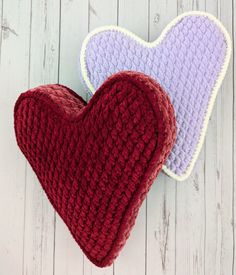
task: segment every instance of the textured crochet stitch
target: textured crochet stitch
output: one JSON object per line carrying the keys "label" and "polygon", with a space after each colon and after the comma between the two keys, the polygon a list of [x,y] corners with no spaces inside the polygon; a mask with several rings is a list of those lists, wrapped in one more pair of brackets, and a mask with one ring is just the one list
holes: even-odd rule
{"label": "textured crochet stitch", "polygon": [[102,267],[112,263],[125,243],[135,222],[140,207],[155,178],[161,169],[174,143],[176,134],[176,125],[173,107],[167,95],[159,84],[143,74],[131,72],[121,72],[109,78],[98,90],[88,105],[82,98],[65,86],[57,85],[51,85],[41,86],[21,94],[15,105],[14,115],[15,131],[18,145],[35,172],[51,203],[64,221],[78,244],[89,259],[96,265]]}
{"label": "textured crochet stitch", "polygon": [[189,12],[174,19],[165,29],[156,41],[148,43],[126,30],[115,26],[109,26],[96,29],[86,37],[81,51],[80,62],[83,79],[89,88],[90,94],[94,92],[108,76],[120,71],[129,70],[142,72],[154,78],[164,89],[170,97],[175,110],[177,125],[177,137],[176,142],[163,168],[166,173],[177,180],[184,180],[190,175],[203,143],[209,119],[218,90],[226,72],[230,57],[231,49],[231,43],[229,35],[222,24],[216,18],[209,14],[201,12]]}

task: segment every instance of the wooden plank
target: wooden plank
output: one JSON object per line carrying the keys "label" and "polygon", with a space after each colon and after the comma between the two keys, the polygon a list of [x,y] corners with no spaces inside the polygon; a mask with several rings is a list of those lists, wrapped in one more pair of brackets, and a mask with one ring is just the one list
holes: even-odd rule
{"label": "wooden plank", "polygon": [[116,25],[117,23],[118,0],[112,0],[111,1],[107,0],[99,0],[101,1],[94,0],[90,0],[89,3],[89,31],[90,31],[98,27],[106,25]]}
{"label": "wooden plank", "polygon": [[118,21],[117,21],[119,26],[126,28],[130,31],[135,33],[137,35],[146,40],[148,40],[149,12],[149,0],[142,0],[138,1],[132,0],[119,0]]}
{"label": "wooden plank", "polygon": [[[137,218],[136,223],[131,233],[131,235],[120,255],[116,261],[114,265],[114,273],[118,275],[120,274],[125,275],[127,274],[132,275],[141,274],[145,274],[146,264],[146,201],[144,201]],[[149,1],[147,0],[133,1],[135,0],[120,0],[119,3],[118,18],[118,22],[119,26],[126,28],[146,40],[148,40],[149,8]]]}
{"label": "wooden plank", "polygon": [[[42,189],[31,168],[29,165],[27,169],[26,186],[25,223],[24,242],[24,267],[23,274],[53,274],[54,270],[53,260],[54,258],[54,227],[55,213],[52,207]],[[47,83],[54,83],[58,81],[58,67],[59,33],[59,16],[60,8],[58,0],[48,1],[44,0],[40,1],[34,0],[32,2],[31,24],[30,43],[30,57],[29,86],[32,87]]]}
{"label": "wooden plank", "polygon": [[177,16],[177,3],[176,1],[172,2],[168,1],[160,1],[150,0],[150,18],[149,22],[150,30],[150,41],[155,41],[153,40],[157,39],[161,32],[169,22]]}
{"label": "wooden plank", "polygon": [[63,221],[57,215],[56,219],[55,236],[55,260],[54,258],[55,264],[54,263],[55,267],[54,275],[60,275],[83,274],[83,259],[84,257],[82,252],[80,248],[71,235],[67,227]]}
{"label": "wooden plank", "polygon": [[0,180],[1,184],[0,201],[0,215],[1,219],[0,234],[0,274],[22,274],[23,256],[24,207],[25,193],[25,170],[26,162],[16,143],[13,122],[13,111],[15,102],[21,91],[26,90],[28,85],[29,41],[28,37],[29,29],[30,1],[25,1],[15,0],[14,4],[10,1],[1,1],[0,5],[1,23],[0,52],[1,50],[0,63],[0,85],[1,89],[0,98],[0,118],[1,116],[0,131],[1,135],[0,142],[0,151],[1,155],[0,162]]}
{"label": "wooden plank", "polygon": [[[146,264],[147,268],[146,275],[159,274],[175,274],[175,208],[176,186],[176,182],[162,172],[156,180],[151,189],[147,199],[147,262]],[[157,39],[163,29],[177,14],[177,3],[168,1],[160,1],[150,0],[149,36],[149,40],[153,41]]]}
{"label": "wooden plank", "polygon": [[59,82],[71,88],[79,94],[85,99],[86,95],[85,88],[82,82],[80,71],[79,60],[79,55],[81,46],[84,39],[88,32],[88,17],[89,1],[87,0],[80,1],[62,0],[61,3],[60,42],[60,61]]}
{"label": "wooden plank", "polygon": [[[99,27],[105,25],[112,25],[116,24],[117,20],[117,0],[102,0],[98,1],[94,0],[90,0],[89,3],[89,11],[88,30],[90,31],[97,27]],[[90,274],[93,275],[112,275],[113,273],[113,266],[107,267],[102,269],[97,267],[94,265],[84,256],[84,275]]]}
{"label": "wooden plank", "polygon": [[174,274],[175,270],[175,208],[176,186],[175,181],[169,178],[163,173],[161,173],[156,180],[153,185],[148,195],[147,202],[147,249],[146,253],[147,255],[146,270],[147,268],[146,274]]}
{"label": "wooden plank", "polygon": [[[78,1],[62,0],[61,3],[60,38],[60,48],[59,71],[59,82],[71,88],[84,98],[86,98],[86,95],[84,87],[80,78],[78,62],[79,53],[83,39],[86,35],[88,31],[88,1]],[[68,275],[77,273],[78,274],[83,274],[83,254],[80,248],[74,240],[67,227],[57,214],[56,220],[55,235],[55,275]]]}
{"label": "wooden plank", "polygon": [[206,12],[210,13],[216,17],[218,17],[218,11],[219,9],[218,4],[218,0],[206,0],[205,6],[206,8]]}
{"label": "wooden plank", "polygon": [[236,55],[235,57],[236,48],[235,44],[236,38],[236,11],[236,7],[235,2],[232,2],[233,4],[232,10],[233,14],[232,26],[233,28],[232,38],[233,42],[233,54],[232,58],[233,66],[233,77],[232,81],[233,89],[233,95],[234,103],[233,101],[234,111],[234,123],[233,127],[234,131],[233,146],[233,152],[234,156],[233,161],[234,162],[233,169],[233,216],[234,214],[233,221],[233,255],[232,270],[232,274],[236,274],[236,97],[235,95],[236,91],[235,87],[236,71]]}
{"label": "wooden plank", "polygon": [[[212,114],[206,138],[206,144],[205,159],[206,157],[205,174],[206,189],[205,198],[206,223],[205,244],[205,272],[210,275],[227,274],[232,274],[233,254],[233,232],[231,223],[233,218],[232,210],[233,200],[233,172],[232,161],[233,157],[232,153],[233,123],[233,86],[232,63],[231,63],[224,81],[222,87],[219,92],[213,114]],[[229,2],[219,2],[211,0],[207,0],[206,5],[206,10],[219,17],[230,33],[232,29],[232,17],[228,11],[232,9]]]}
{"label": "wooden plank", "polygon": [[[205,158],[204,149],[203,147],[190,177],[184,183],[177,183],[176,196],[176,270],[176,274],[186,275],[191,274],[197,274],[199,275],[204,274],[204,268],[205,256],[204,252],[205,230],[205,186],[204,172]],[[205,0],[196,1],[180,0],[178,2],[178,14],[191,10],[205,10]]]}
{"label": "wooden plank", "polygon": [[[219,96],[222,91],[220,90],[218,96],[216,100],[214,109],[209,122],[208,129],[206,134],[205,143],[205,246],[204,250],[205,258],[205,272],[210,275],[219,274],[220,258],[221,253],[219,248],[220,246],[221,232],[220,223],[221,225],[220,216],[220,209],[219,211],[221,192],[221,188],[219,178],[218,166],[217,159],[217,141],[219,141],[219,138],[217,130],[219,126],[217,122],[217,110],[220,105],[220,96]],[[217,17],[218,11],[218,5],[217,1],[213,0],[206,0],[206,11],[213,14]]]}
{"label": "wooden plank", "polygon": [[177,0],[178,10],[178,12],[179,14],[185,12],[194,10],[205,11],[206,0]]}
{"label": "wooden plank", "polygon": [[[233,73],[232,58],[227,74],[223,83],[219,99],[220,101],[220,106],[217,106],[218,122],[218,127],[219,131],[218,133],[219,139],[217,155],[219,172],[219,177],[221,185],[221,193],[220,212],[222,217],[221,222],[222,222],[221,227],[222,232],[221,237],[221,257],[220,261],[221,263],[220,270],[217,270],[218,274],[229,274],[232,272],[233,256],[233,208],[232,210],[233,202],[233,152],[232,148],[233,140],[233,101],[234,97],[233,90]],[[232,2],[219,1],[219,18],[232,36],[232,13],[228,11],[232,11]]]}
{"label": "wooden plank", "polygon": [[204,262],[205,258],[204,251],[205,222],[204,185],[204,150],[202,150],[194,169],[190,178],[183,183],[177,183],[176,210],[176,274],[197,274],[199,275],[204,274]]}

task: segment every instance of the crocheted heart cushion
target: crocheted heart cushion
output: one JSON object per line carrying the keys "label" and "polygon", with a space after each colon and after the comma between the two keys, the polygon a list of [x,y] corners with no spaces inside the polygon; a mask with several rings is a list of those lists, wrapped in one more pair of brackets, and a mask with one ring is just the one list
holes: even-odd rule
{"label": "crocheted heart cushion", "polygon": [[15,131],[18,144],[23,153],[28,160],[36,174],[51,203],[67,225],[73,236],[89,259],[98,266],[106,266],[111,264],[124,244],[129,235],[142,202],[166,159],[174,143],[176,132],[176,126],[173,108],[167,95],[160,86],[148,77],[141,74],[129,72],[123,72],[111,77],[101,86],[88,104],[82,98],[66,87],[59,85],[46,85],[28,91],[19,96],[15,106]]}
{"label": "crocheted heart cushion", "polygon": [[220,22],[209,14],[197,12],[191,12],[178,17],[171,22],[156,41],[151,43],[146,42],[124,29],[110,26],[97,29],[88,35],[83,44],[80,60],[82,75],[92,94],[108,76],[116,72],[124,70],[130,70],[143,72],[158,81],[170,97],[175,110],[177,123],[177,139],[172,151],[164,167],[164,171],[176,180],[184,180],[189,176],[202,146],[209,119],[217,92],[225,74],[229,62],[231,45],[229,36]]}

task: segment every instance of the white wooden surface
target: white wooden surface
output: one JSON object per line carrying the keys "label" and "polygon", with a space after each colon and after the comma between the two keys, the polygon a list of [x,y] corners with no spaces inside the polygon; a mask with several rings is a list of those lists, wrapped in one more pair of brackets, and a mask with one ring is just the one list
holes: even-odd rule
{"label": "white wooden surface", "polygon": [[236,76],[234,55],[232,58],[226,78],[219,93],[211,119],[204,146],[191,177],[183,183],[177,183],[163,174],[158,177],[141,209],[134,229],[125,247],[113,266],[104,269],[100,269],[91,264],[83,255],[79,247],[75,244],[66,227],[50,205],[31,169],[17,147],[13,129],[13,109],[14,103],[21,92],[43,83],[61,83],[71,87],[86,99],[86,95],[78,77],[77,66],[77,57],[83,39],[88,32],[96,27],[107,24],[117,24],[130,30],[147,40],[153,40],[158,37],[165,25],[178,14],[190,10],[202,10],[212,13],[222,21],[234,40],[236,33],[236,4],[230,0],[0,0],[1,25],[0,46],[0,228],[0,275],[70,275],[75,274],[142,275],[236,275],[235,230],[236,200],[236,98],[234,94],[234,80]]}

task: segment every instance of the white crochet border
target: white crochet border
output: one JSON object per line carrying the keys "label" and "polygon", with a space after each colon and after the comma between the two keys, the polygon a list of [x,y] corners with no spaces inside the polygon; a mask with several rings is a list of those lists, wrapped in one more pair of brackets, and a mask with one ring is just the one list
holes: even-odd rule
{"label": "white crochet border", "polygon": [[90,91],[94,94],[95,90],[88,76],[86,64],[86,49],[90,39],[95,35],[101,32],[109,30],[114,30],[119,31],[127,35],[142,45],[151,48],[156,46],[161,43],[164,38],[171,28],[175,26],[180,20],[187,16],[196,15],[208,17],[211,20],[216,24],[225,36],[226,44],[226,54],[225,59],[220,72],[213,89],[211,97],[209,101],[207,111],[203,123],[202,130],[200,134],[198,143],[197,144],[191,160],[184,174],[180,175],[173,172],[164,165],[163,164],[163,168],[164,172],[174,179],[178,181],[182,181],[188,178],[191,173],[195,163],[202,148],[208,124],[209,120],[218,91],[225,76],[230,59],[232,49],[232,45],[230,37],[227,31],[221,22],[211,14],[205,12],[195,11],[191,11],[182,14],[178,16],[167,25],[160,35],[155,41],[151,42],[146,42],[136,35],[127,30],[117,26],[106,26],[98,28],[89,33],[85,39],[82,45],[80,57],[80,63],[82,75],[85,82]]}

